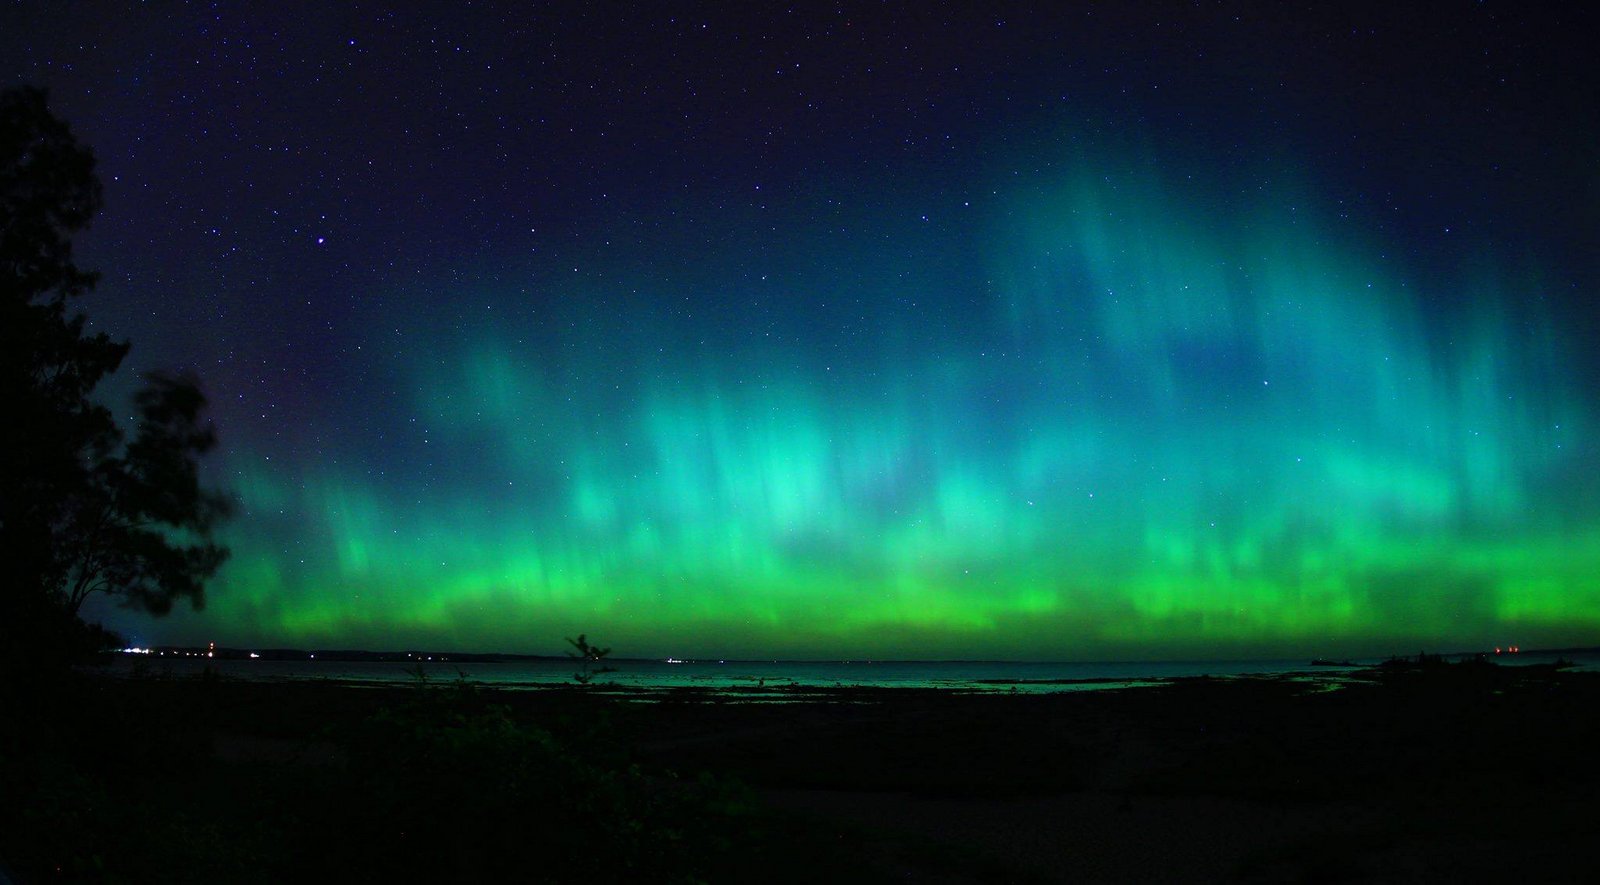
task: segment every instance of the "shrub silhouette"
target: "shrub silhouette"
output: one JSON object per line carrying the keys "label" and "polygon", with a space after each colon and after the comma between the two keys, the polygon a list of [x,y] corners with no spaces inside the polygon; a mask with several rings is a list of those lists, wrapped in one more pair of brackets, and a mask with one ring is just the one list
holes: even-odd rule
{"label": "shrub silhouette", "polygon": [[581,661],[581,670],[572,676],[579,685],[589,685],[595,676],[610,672],[615,672],[615,668],[600,663],[611,653],[611,648],[602,648],[592,645],[587,641],[586,634],[580,634],[577,639],[565,638],[574,650],[567,652],[568,657]]}

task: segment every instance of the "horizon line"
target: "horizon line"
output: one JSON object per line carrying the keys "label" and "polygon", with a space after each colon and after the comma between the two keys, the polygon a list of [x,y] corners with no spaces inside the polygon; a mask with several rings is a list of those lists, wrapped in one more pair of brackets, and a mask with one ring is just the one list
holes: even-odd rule
{"label": "horizon line", "polygon": [[[1349,661],[1415,658],[1414,654],[1384,654],[1261,656],[1242,657],[1122,658],[1085,659],[970,658],[823,657],[812,658],[693,656],[634,656],[605,658],[617,662],[695,663],[885,664],[922,664],[945,663],[986,664],[1109,664],[1281,662],[1305,658],[1312,661]],[[211,643],[205,645],[154,645],[146,647],[133,646],[106,650],[122,654],[171,651],[252,654],[355,655],[374,657],[384,656],[471,659],[499,658],[560,661],[583,660],[570,655],[511,652],[442,651],[422,649],[305,648],[278,646],[221,646]],[[1423,649],[1420,654],[1441,657],[1533,655],[1572,652],[1600,653],[1600,645],[1524,649],[1518,646],[1434,652]]]}

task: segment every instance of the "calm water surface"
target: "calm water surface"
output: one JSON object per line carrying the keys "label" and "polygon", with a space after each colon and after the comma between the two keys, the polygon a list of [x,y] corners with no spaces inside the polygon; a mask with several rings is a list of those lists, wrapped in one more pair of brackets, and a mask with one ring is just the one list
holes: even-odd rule
{"label": "calm water surface", "polygon": [[[595,681],[631,690],[694,687],[703,689],[877,687],[938,688],[979,691],[1054,691],[1103,687],[1179,677],[1308,674],[1332,679],[1350,670],[1343,667],[1311,667],[1306,659],[1182,662],[1071,662],[737,661],[704,661],[616,660],[615,671],[596,676]],[[430,681],[447,682],[460,678],[500,687],[538,687],[573,683],[574,662],[561,660],[496,663],[458,663],[441,656],[412,663],[388,662],[228,660],[147,655],[122,655],[114,665],[119,671],[197,675],[208,665],[223,676],[253,680],[337,680],[383,684],[415,681],[418,665]],[[1523,653],[1495,658],[1508,666],[1553,662],[1556,654]],[[1566,654],[1581,670],[1600,671],[1600,653]],[[1354,664],[1376,664],[1382,659],[1356,659]]]}

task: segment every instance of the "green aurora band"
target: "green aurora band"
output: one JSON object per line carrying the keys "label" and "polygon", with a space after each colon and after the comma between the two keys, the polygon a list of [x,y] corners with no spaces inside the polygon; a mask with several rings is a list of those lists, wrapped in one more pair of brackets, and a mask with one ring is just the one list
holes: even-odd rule
{"label": "green aurora band", "polygon": [[363,365],[346,407],[373,414],[364,433],[327,439],[316,461],[230,451],[224,476],[244,505],[228,539],[236,551],[203,612],[137,624],[135,636],[281,645],[556,652],[561,636],[586,631],[625,654],[786,658],[1209,658],[1593,643],[1600,625],[1600,502],[1582,461],[1596,424],[1561,327],[1542,311],[1541,279],[1486,248],[1461,247],[1447,271],[1385,253],[1385,244],[1286,175],[1207,183],[1104,152],[984,196],[937,231],[915,213],[867,212],[835,228],[726,233],[726,253],[611,263],[607,275],[544,276],[528,291],[450,293],[493,319],[372,321],[362,353],[386,353],[400,336],[425,345]]}

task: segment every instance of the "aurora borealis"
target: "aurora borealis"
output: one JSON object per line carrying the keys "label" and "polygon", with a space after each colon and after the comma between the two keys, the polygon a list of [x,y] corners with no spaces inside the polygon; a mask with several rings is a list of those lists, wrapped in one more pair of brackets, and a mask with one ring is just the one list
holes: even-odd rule
{"label": "aurora borealis", "polygon": [[516,13],[515,7],[444,17],[320,13],[303,19],[178,13],[69,64],[86,22],[36,23],[19,75],[52,86],[54,105],[99,152],[109,208],[81,250],[106,276],[88,311],[136,344],[130,368],[189,363],[207,378],[225,448],[209,470],[242,504],[226,538],[235,552],[200,612],[104,615],[139,641],[549,652],[582,630],[629,655],[1071,659],[1338,655],[1600,642],[1600,497],[1594,297],[1597,187],[1593,114],[1566,116],[1595,90],[1568,77],[1560,23],[1486,3],[1434,23],[1355,10],[1240,24],[1234,7],[1081,16],[920,14],[917,7],[805,13]]}

